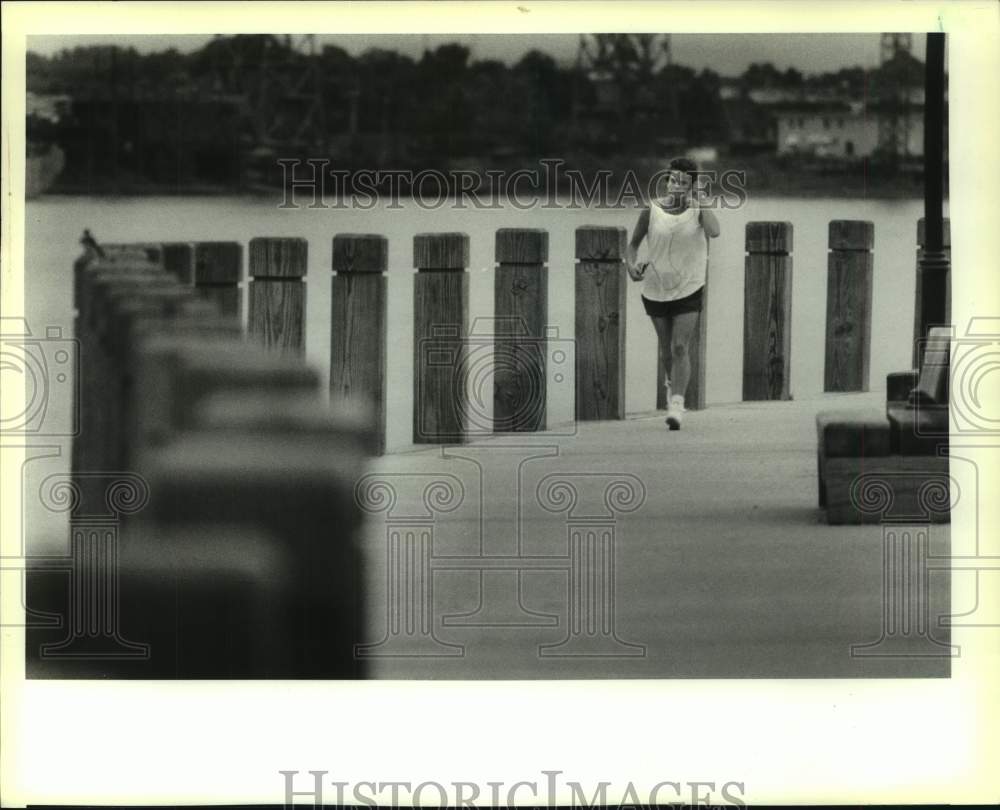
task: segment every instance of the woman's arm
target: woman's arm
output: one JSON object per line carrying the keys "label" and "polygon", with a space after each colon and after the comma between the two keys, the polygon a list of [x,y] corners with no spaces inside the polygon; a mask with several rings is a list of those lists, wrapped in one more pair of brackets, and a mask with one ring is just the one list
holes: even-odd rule
{"label": "woman's arm", "polygon": [[631,278],[636,281],[641,280],[645,270],[640,270],[636,265],[638,254],[638,248],[647,234],[650,214],[648,206],[641,212],[634,228],[631,240],[626,251],[626,268]]}
{"label": "woman's arm", "polygon": [[713,238],[718,237],[720,233],[720,227],[717,219],[714,213],[702,207],[699,211],[700,222],[708,237]]}

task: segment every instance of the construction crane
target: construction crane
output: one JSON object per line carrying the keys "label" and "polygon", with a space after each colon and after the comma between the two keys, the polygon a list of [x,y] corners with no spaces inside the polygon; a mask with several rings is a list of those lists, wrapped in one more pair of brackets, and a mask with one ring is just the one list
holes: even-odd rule
{"label": "construction crane", "polygon": [[880,70],[882,74],[882,81],[879,89],[878,150],[890,163],[894,164],[909,154],[910,118],[910,86],[902,70],[903,62],[910,58],[912,46],[912,35],[908,33],[882,33],[880,41]]}
{"label": "construction crane", "polygon": [[648,86],[652,79],[662,68],[671,64],[670,34],[593,34],[580,36],[577,58],[578,71],[595,83],[598,91],[598,105],[626,104],[634,99],[635,90],[644,84]]}
{"label": "construction crane", "polygon": [[[576,75],[573,111],[574,122],[580,117],[603,118],[619,122],[626,120],[638,124],[644,118],[650,118],[673,108],[673,98],[657,99],[655,77],[672,63],[670,34],[590,34],[580,36],[576,62]],[[588,104],[584,102],[585,90],[588,86],[593,89],[593,101]]]}
{"label": "construction crane", "polygon": [[326,106],[330,98],[341,98],[348,107],[352,130],[357,129],[358,81],[349,82],[327,74],[316,48],[315,34],[300,35],[254,35],[216,36],[206,50],[211,55],[206,61],[215,96],[229,99],[240,109],[243,174],[248,185],[256,185],[275,169],[275,156],[293,156],[324,157],[329,154],[331,134]]}

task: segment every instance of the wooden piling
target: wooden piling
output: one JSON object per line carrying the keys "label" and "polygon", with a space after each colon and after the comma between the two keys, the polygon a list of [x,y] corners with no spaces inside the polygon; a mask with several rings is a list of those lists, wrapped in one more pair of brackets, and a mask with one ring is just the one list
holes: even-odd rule
{"label": "wooden piling", "polygon": [[[122,252],[108,263],[76,263],[77,323],[91,404],[103,421],[86,435],[102,448],[92,467],[74,467],[79,483],[94,479],[96,487],[82,487],[71,518],[104,516],[117,509],[114,527],[73,528],[69,587],[51,581],[40,590],[31,571],[30,607],[46,607],[64,618],[59,637],[42,639],[62,651],[54,662],[28,650],[29,667],[40,677],[359,677],[365,673],[352,654],[365,629],[360,584],[366,580],[356,538],[361,513],[353,495],[372,442],[364,414],[331,413],[320,396],[318,373],[298,359],[282,357],[241,341],[238,319],[219,315],[218,308],[161,267],[174,261],[166,245],[162,264],[143,251]],[[125,474],[143,483],[132,502],[128,491],[114,504],[105,485]],[[151,428],[159,418],[165,430],[142,435],[148,446],[120,444],[131,420]],[[128,646],[131,658],[105,659],[96,642]],[[212,413],[202,411],[203,400],[221,394]],[[101,637],[83,636],[81,628],[99,628]],[[185,250],[172,254],[183,273]],[[98,596],[117,593],[113,606]],[[86,648],[89,658],[66,648]],[[241,646],[234,656],[226,641]],[[248,615],[241,604],[257,605]]]}
{"label": "wooden piling", "polygon": [[[194,244],[194,260],[190,282],[194,285],[200,296],[217,304],[222,315],[227,316],[241,317],[241,296],[239,286],[242,277],[243,257],[242,244],[235,242],[199,242]],[[303,257],[303,275],[305,272],[305,261]]]}
{"label": "wooden piling", "polygon": [[117,404],[120,397],[120,376],[115,351],[108,334],[115,303],[121,295],[141,296],[151,291],[176,290],[178,286],[175,280],[156,270],[144,266],[132,267],[121,265],[107,272],[98,272],[89,276],[82,291],[81,306],[77,326],[81,335],[80,440],[80,454],[74,454],[78,472],[91,473],[119,469],[115,450],[118,421]]}
{"label": "wooden piling", "polygon": [[464,441],[468,404],[465,370],[469,283],[467,268],[469,260],[469,237],[463,233],[416,234],[413,245],[413,264],[417,271],[414,277],[414,398],[413,443],[456,443]]}
{"label": "wooden piling", "polygon": [[829,223],[829,242],[826,321],[825,374],[824,392],[857,392],[869,390],[873,266],[874,224],[868,221],[834,220]]}
{"label": "wooden piling", "polygon": [[287,553],[295,589],[290,614],[282,618],[295,653],[286,671],[268,671],[272,677],[355,678],[364,676],[364,663],[354,656],[355,645],[361,642],[365,626],[361,584],[365,582],[364,563],[355,535],[362,520],[353,489],[365,471],[363,457],[346,452],[341,441],[311,434],[273,433],[267,430],[235,433],[208,429],[188,432],[150,454],[144,473],[154,494],[150,504],[151,518],[171,528],[186,524],[244,525],[271,533]]}
{"label": "wooden piling", "polygon": [[298,360],[263,351],[259,346],[221,337],[213,339],[182,334],[178,335],[157,335],[143,341],[139,349],[136,365],[136,399],[144,404],[131,428],[133,432],[132,445],[142,450],[167,444],[179,431],[193,426],[193,414],[203,399],[217,392],[232,391],[248,394],[263,390],[309,393],[318,392],[319,378],[315,369]]}
{"label": "wooden piling", "polygon": [[284,355],[304,355],[305,278],[307,271],[307,241],[300,238],[255,238],[250,241],[249,254],[249,308],[248,331],[251,338],[268,349]]}
{"label": "wooden piling", "polygon": [[619,227],[582,226],[575,230],[575,296],[576,390],[575,417],[577,421],[623,419],[625,414],[625,324],[626,292],[624,262],[626,243],[626,230]]}
{"label": "wooden piling", "polygon": [[104,253],[103,262],[116,264],[124,266],[139,263],[146,263],[158,266],[160,269],[164,269],[164,256],[161,244],[157,243],[106,243],[101,245],[101,249]]}
{"label": "wooden piling", "polygon": [[548,232],[540,229],[498,229],[495,238],[495,328],[493,370],[493,430],[498,433],[546,430],[546,415],[548,276]]}
{"label": "wooden piling", "polygon": [[388,243],[384,236],[363,234],[338,234],[333,238],[332,253],[330,395],[335,408],[341,402],[367,407],[373,411],[376,434],[376,452],[380,454],[385,450],[386,420],[387,271]]}
{"label": "wooden piling", "polygon": [[[917,229],[917,253],[914,318],[914,346],[912,358],[914,368],[920,368],[923,351],[921,316],[923,305],[924,277],[924,257],[927,244],[927,236],[926,219],[922,217],[918,220]],[[942,226],[942,249],[944,256],[950,267],[951,258],[950,229],[950,218],[943,218]],[[950,322],[951,316],[951,274],[949,270],[944,286],[946,322]]]}
{"label": "wooden piling", "polygon": [[173,273],[181,283],[190,284],[194,276],[194,245],[189,242],[166,242],[160,244],[162,255],[162,263],[165,271]]}
{"label": "wooden piling", "polygon": [[743,400],[790,400],[790,371],[792,267],[792,224],[787,222],[749,222],[746,226],[745,301],[744,334]]}

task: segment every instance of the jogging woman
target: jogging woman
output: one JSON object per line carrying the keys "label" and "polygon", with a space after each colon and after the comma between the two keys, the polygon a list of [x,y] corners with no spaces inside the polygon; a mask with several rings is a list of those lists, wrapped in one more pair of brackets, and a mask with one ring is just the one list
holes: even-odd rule
{"label": "jogging woman", "polygon": [[[626,255],[627,270],[634,281],[644,280],[642,298],[645,310],[652,320],[665,366],[664,371],[668,397],[667,424],[671,430],[679,430],[684,412],[684,399],[691,372],[689,347],[702,307],[708,255],[707,239],[717,237],[720,232],[718,221],[712,212],[700,206],[696,192],[698,168],[694,161],[684,158],[676,158],[670,162],[666,197],[652,199],[639,216]],[[648,261],[638,264],[638,250],[645,238],[647,244]]]}

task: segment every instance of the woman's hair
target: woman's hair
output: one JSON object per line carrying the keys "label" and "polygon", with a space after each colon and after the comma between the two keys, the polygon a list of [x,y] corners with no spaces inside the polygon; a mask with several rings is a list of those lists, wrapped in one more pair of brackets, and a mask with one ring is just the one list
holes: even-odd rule
{"label": "woman's hair", "polygon": [[697,163],[692,159],[685,157],[676,157],[669,162],[669,170],[674,171],[674,170],[686,172],[691,180],[692,188],[696,187],[698,183],[698,173],[699,171]]}

